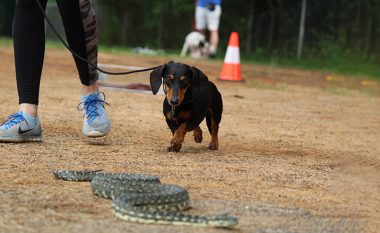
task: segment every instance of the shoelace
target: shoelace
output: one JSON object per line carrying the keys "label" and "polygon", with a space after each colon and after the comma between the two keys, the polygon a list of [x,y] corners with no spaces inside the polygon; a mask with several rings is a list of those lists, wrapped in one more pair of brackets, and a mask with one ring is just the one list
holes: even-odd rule
{"label": "shoelace", "polygon": [[[97,93],[99,94],[94,95],[90,95],[86,100],[79,103],[77,107],[78,110],[81,111],[85,110],[85,114],[86,114],[88,119],[88,123],[91,123],[99,114],[97,103],[101,103],[102,107],[104,107],[104,103],[105,104],[109,106],[111,105],[106,102],[105,101],[105,94],[102,92]],[[102,94],[104,100],[103,100],[97,97],[101,94]]]}
{"label": "shoelace", "polygon": [[28,123],[25,118],[24,118],[22,114],[17,113],[10,115],[1,125],[0,123],[0,127],[4,125],[6,129],[11,128],[9,127],[13,127],[12,126],[24,121],[28,124]]}

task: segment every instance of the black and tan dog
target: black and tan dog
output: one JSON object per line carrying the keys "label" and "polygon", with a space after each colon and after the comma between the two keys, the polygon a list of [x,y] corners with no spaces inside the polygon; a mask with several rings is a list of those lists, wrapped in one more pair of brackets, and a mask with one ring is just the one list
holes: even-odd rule
{"label": "black and tan dog", "polygon": [[199,125],[206,117],[207,126],[211,136],[211,141],[208,148],[214,150],[218,150],[218,132],[222,114],[223,106],[221,95],[215,85],[209,81],[206,75],[201,71],[195,67],[191,67],[187,65],[179,63],[170,62],[152,71],[150,75],[150,83],[153,94],[156,94],[162,83],[166,97],[163,103],[163,112],[167,123],[173,134],[173,138],[170,146],[167,150],[176,152],[180,151],[186,132],[194,131],[194,140],[199,144],[202,140],[202,131]]}

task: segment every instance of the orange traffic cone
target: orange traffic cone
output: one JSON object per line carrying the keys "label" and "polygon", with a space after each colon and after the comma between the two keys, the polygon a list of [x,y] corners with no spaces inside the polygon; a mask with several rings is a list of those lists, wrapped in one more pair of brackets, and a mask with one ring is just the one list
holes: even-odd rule
{"label": "orange traffic cone", "polygon": [[243,81],[241,77],[240,55],[238,33],[236,32],[232,32],[229,41],[228,46],[221,73],[219,80],[230,81]]}

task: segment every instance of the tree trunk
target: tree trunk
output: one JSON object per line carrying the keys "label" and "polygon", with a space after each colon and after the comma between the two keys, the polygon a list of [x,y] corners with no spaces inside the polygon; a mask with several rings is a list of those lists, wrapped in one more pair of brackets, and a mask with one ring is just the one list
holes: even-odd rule
{"label": "tree trunk", "polygon": [[129,19],[128,21],[129,15],[129,8],[124,5],[126,4],[121,4],[120,8],[121,10],[121,28],[120,26],[121,30],[122,28],[120,38],[122,46],[123,45],[128,45],[129,25]]}
{"label": "tree trunk", "polygon": [[162,0],[161,2],[159,18],[157,34],[157,45],[160,47],[162,47],[163,42],[164,28],[164,20],[166,9],[167,8],[166,5],[167,5],[166,3],[167,1],[166,0]]}
{"label": "tree trunk", "polygon": [[273,0],[269,0],[269,5],[270,7],[269,12],[270,22],[269,20],[268,37],[267,44],[266,46],[269,52],[271,50],[273,41],[274,28],[275,20],[275,8],[273,4]]}
{"label": "tree trunk", "polygon": [[247,28],[247,35],[245,47],[245,51],[248,53],[252,51],[252,43],[253,29],[254,11],[254,0],[250,0],[252,1],[249,1],[249,9],[248,13]]}
{"label": "tree trunk", "polygon": [[372,29],[373,13],[372,9],[372,5],[371,1],[368,1],[367,9],[368,13],[368,18],[366,27],[365,40],[365,44],[364,51],[368,53],[369,54],[371,46]]}
{"label": "tree trunk", "polygon": [[356,12],[355,21],[353,31],[353,33],[350,39],[352,40],[352,45],[353,45],[355,50],[358,51],[360,51],[361,43],[360,37],[361,29],[360,31],[361,15],[361,1],[357,1]]}
{"label": "tree trunk", "polygon": [[299,30],[298,48],[297,49],[297,58],[300,59],[302,55],[303,44],[304,36],[305,26],[305,22],[306,8],[307,0],[302,0],[301,14]]}

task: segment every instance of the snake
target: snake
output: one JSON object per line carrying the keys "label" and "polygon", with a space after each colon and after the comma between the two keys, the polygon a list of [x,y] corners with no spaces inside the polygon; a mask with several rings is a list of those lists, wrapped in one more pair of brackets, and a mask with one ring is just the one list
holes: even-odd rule
{"label": "snake", "polygon": [[91,187],[93,194],[103,198],[112,199],[112,211],[115,216],[125,221],[149,224],[162,224],[185,225],[211,227],[223,227],[228,228],[238,224],[238,219],[227,214],[223,214],[210,216],[193,215],[182,212],[190,208],[190,199],[188,191],[184,188],[176,185],[162,184],[159,177],[151,175],[135,173],[114,173],[102,172],[102,170],[53,170],[52,172],[57,179],[68,181],[85,182],[91,182]]}

